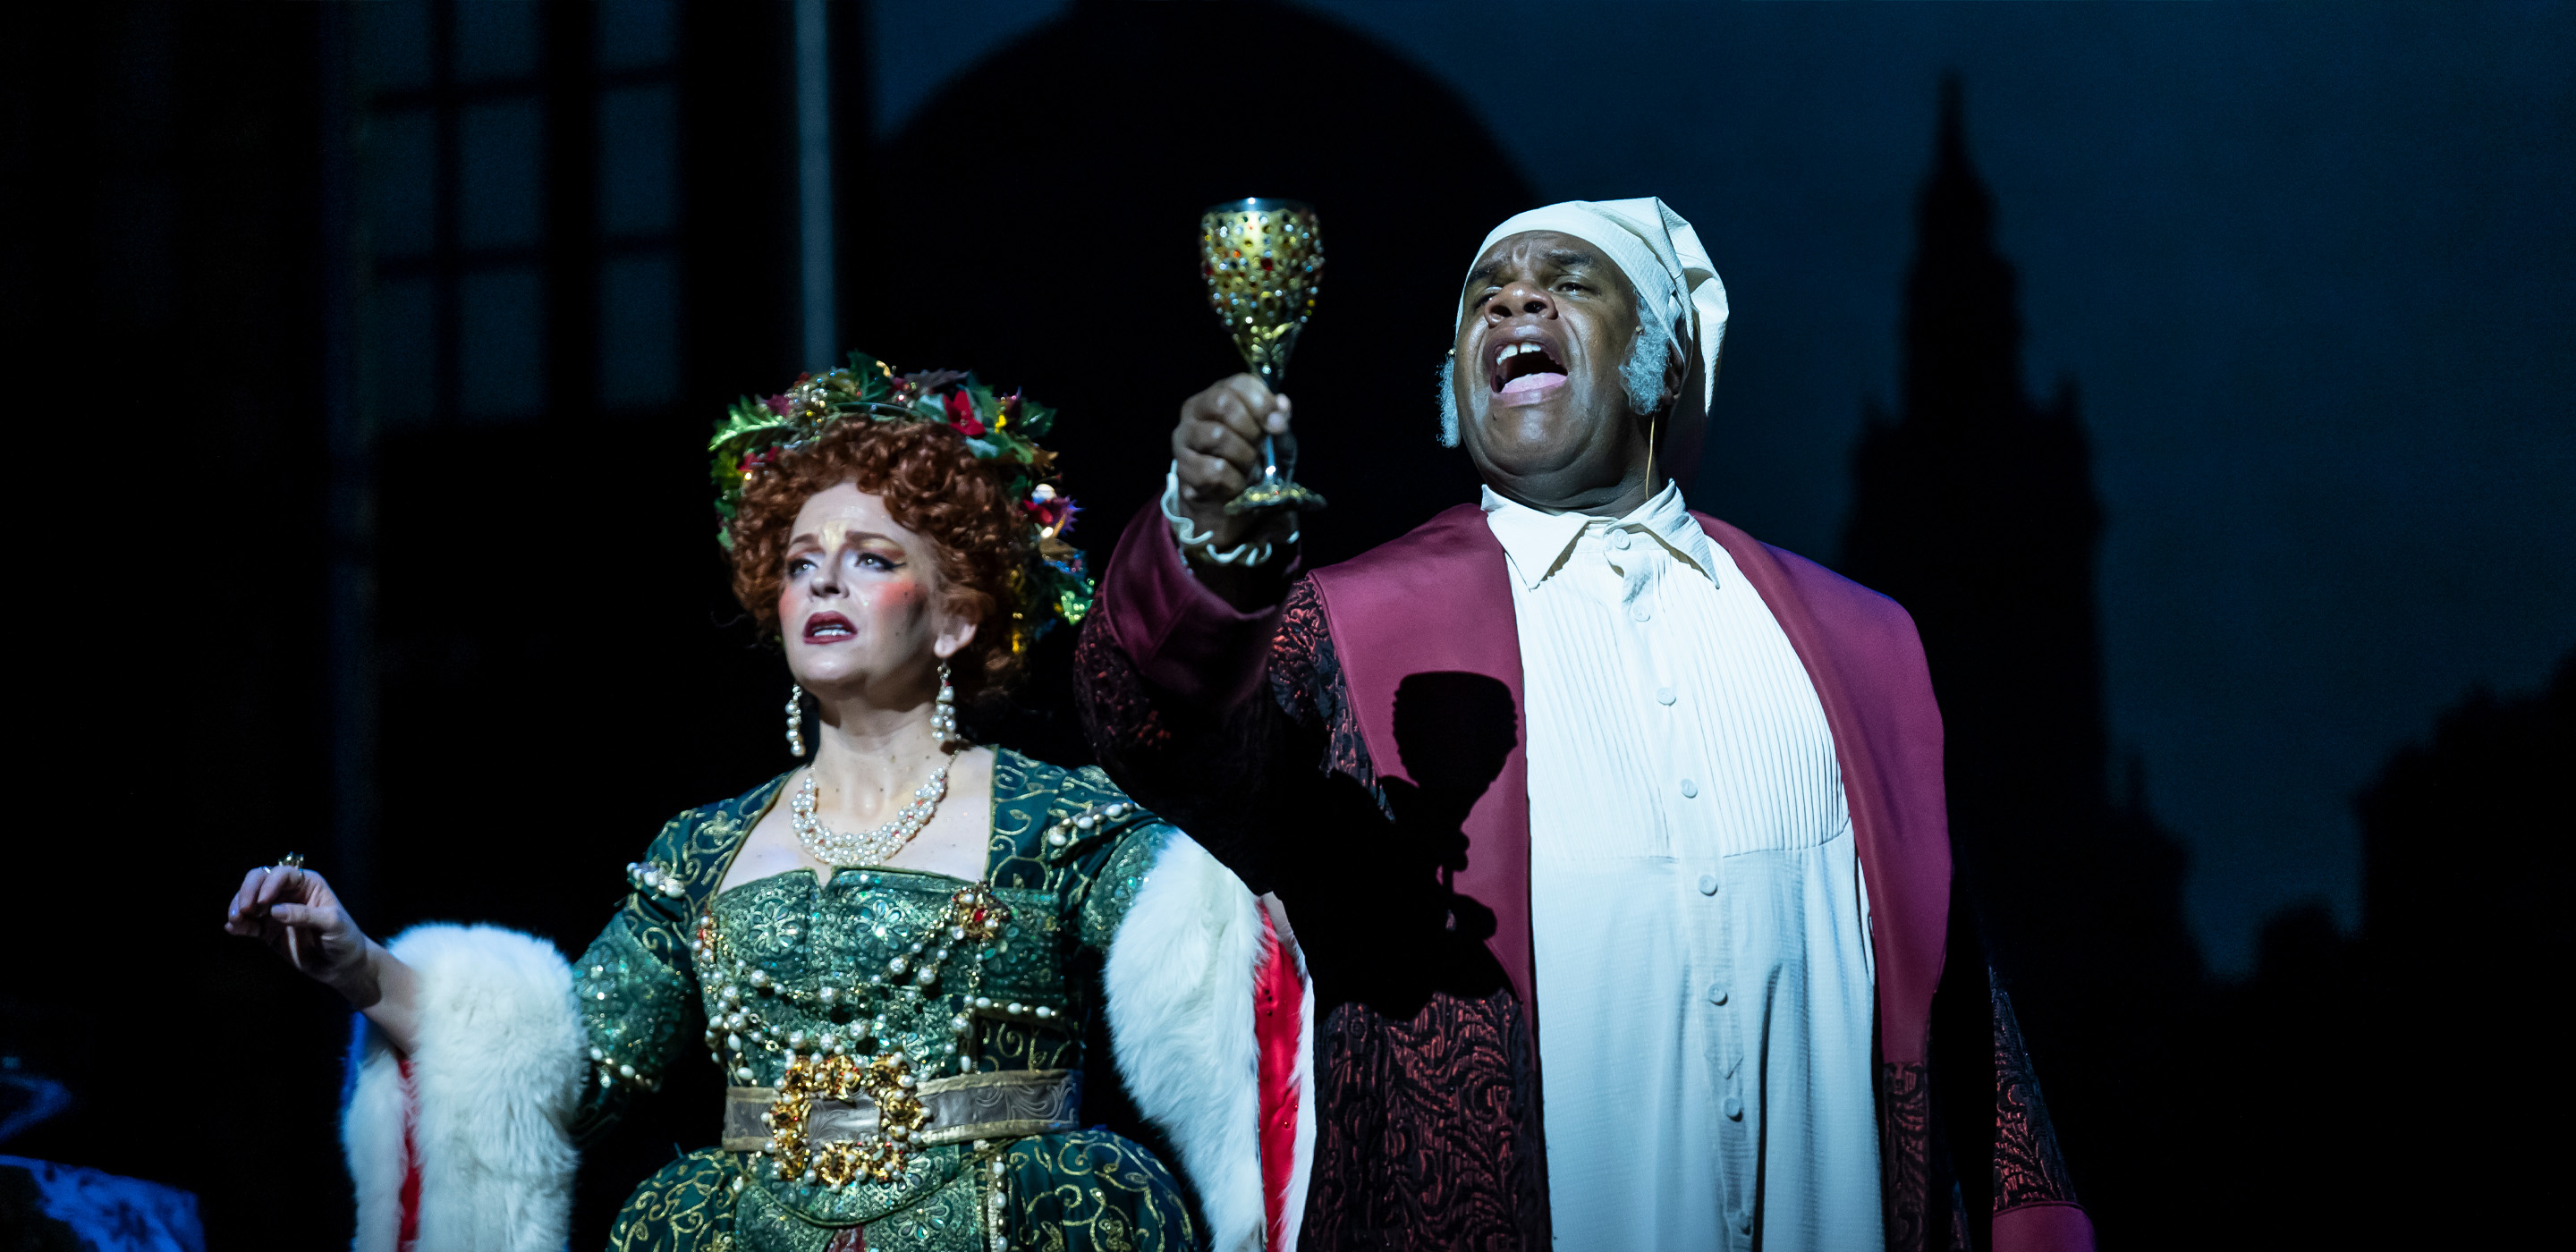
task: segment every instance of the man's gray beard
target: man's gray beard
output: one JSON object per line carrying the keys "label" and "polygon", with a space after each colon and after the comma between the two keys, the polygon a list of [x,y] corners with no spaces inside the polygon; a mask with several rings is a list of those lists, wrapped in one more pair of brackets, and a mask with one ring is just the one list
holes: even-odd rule
{"label": "man's gray beard", "polygon": [[[1664,376],[1676,340],[1670,327],[1651,314],[1640,302],[1640,329],[1621,368],[1622,383],[1632,412],[1642,415],[1656,411],[1665,400]],[[1461,438],[1454,382],[1455,355],[1445,356],[1438,368],[1439,442],[1442,447],[1457,447]]]}

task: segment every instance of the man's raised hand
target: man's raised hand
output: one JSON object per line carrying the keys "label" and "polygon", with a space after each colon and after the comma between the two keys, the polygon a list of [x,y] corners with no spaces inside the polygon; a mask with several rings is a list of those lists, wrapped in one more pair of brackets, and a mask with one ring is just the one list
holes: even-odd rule
{"label": "man's raised hand", "polygon": [[1261,445],[1263,434],[1287,434],[1292,416],[1289,398],[1274,394],[1259,378],[1244,372],[1209,387],[1185,401],[1171,441],[1177,468],[1180,510],[1200,532],[1215,535],[1214,546],[1222,550],[1239,546],[1263,520],[1257,517],[1227,515],[1224,506],[1260,476],[1263,464]]}

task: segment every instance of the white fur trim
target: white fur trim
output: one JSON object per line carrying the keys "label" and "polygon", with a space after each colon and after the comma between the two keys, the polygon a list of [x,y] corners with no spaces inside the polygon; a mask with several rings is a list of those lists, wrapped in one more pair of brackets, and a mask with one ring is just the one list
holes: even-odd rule
{"label": "white fur trim", "polygon": [[577,1159],[568,1129],[587,1070],[570,966],[549,943],[493,926],[423,925],[404,932],[388,949],[418,974],[420,1025],[410,1084],[403,1084],[398,1057],[374,1030],[363,1030],[357,1072],[343,1116],[343,1141],[360,1202],[354,1252],[393,1252],[397,1235],[405,1118],[409,1116],[422,1173],[417,1252],[558,1252],[568,1238],[572,1186]]}
{"label": "white fur trim", "polygon": [[1196,1188],[1215,1252],[1256,1252],[1264,1246],[1265,1206],[1259,1148],[1259,1090],[1253,978],[1265,945],[1255,899],[1240,880],[1186,836],[1175,833],[1160,853],[1114,938],[1104,968],[1106,1007],[1117,1067],[1140,1111],[1166,1133]]}

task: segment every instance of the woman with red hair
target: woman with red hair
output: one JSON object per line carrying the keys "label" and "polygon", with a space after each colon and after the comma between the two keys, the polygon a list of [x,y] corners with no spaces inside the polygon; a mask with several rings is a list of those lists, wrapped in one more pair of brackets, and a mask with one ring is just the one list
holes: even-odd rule
{"label": "woman with red hair", "polygon": [[[675,816],[628,871],[625,902],[581,960],[568,966],[545,941],[489,927],[419,926],[383,945],[366,938],[318,874],[291,860],[247,875],[226,920],[345,995],[364,1015],[343,1134],[360,1199],[358,1249],[561,1248],[578,1142],[703,1055],[727,1081],[717,1146],[684,1154],[638,1186],[611,1234],[616,1249],[1104,1248],[1258,1248],[1292,1236],[1282,1161],[1263,1171],[1261,1125],[1312,1124],[1274,1090],[1263,1108],[1256,1016],[1278,1035],[1277,989],[1296,961],[1241,881],[1090,768],[1067,770],[963,737],[957,708],[1003,695],[1040,630],[1082,618],[1091,589],[1063,535],[1073,504],[1053,488],[1045,408],[951,372],[905,376],[856,354],[851,365],[733,408],[712,443],[722,534],[740,601],[781,648],[792,680],[785,739],[799,766],[736,797]],[[1152,1151],[1082,1120],[1080,1083],[1087,1024],[1104,1013],[1130,1096],[1170,1140],[1196,1204]],[[1100,1004],[1078,970],[1086,949],[1103,961]]]}

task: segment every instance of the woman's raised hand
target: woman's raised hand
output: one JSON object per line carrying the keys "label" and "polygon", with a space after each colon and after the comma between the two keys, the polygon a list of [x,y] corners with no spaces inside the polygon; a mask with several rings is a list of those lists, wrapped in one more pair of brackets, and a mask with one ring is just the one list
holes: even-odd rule
{"label": "woman's raised hand", "polygon": [[409,1053],[417,1037],[419,992],[414,971],[360,931],[321,875],[298,866],[278,865],[250,870],[231,902],[224,925],[227,933],[260,938],[301,972],[331,987],[374,1022],[397,1050]]}
{"label": "woman's raised hand", "polygon": [[362,1008],[370,1001],[367,971],[370,944],[319,873],[294,866],[269,866],[250,870],[232,900],[224,923],[227,933],[259,938],[301,972],[340,991]]}

